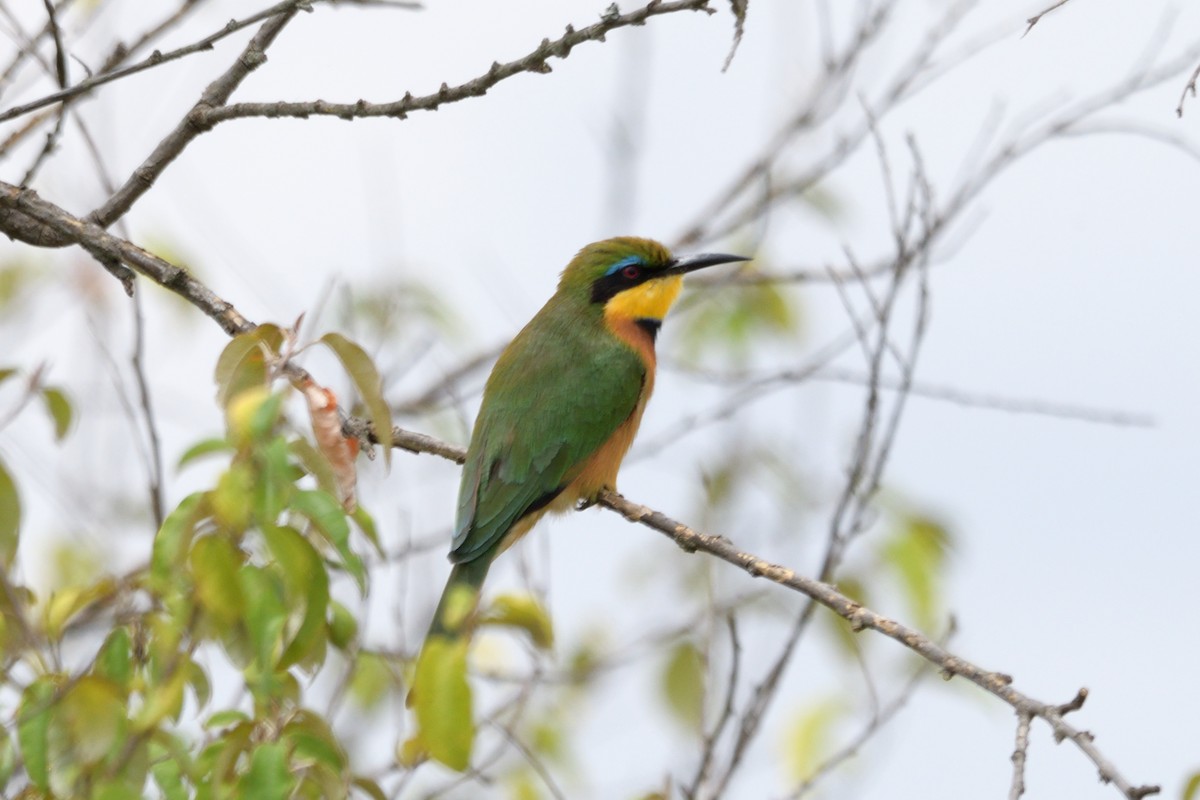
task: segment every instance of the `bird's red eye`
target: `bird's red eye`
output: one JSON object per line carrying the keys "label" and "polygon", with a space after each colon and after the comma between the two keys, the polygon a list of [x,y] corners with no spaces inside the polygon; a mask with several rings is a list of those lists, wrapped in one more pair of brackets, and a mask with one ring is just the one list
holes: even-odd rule
{"label": "bird's red eye", "polygon": [[627,279],[632,280],[637,279],[640,275],[640,270],[638,266],[632,265],[624,267],[621,274]]}

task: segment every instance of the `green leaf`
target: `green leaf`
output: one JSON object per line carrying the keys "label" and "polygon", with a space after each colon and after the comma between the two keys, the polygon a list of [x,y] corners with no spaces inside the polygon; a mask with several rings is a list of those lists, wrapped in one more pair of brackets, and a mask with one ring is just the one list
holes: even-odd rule
{"label": "green leaf", "polygon": [[151,559],[151,576],[159,591],[163,593],[176,582],[188,552],[196,525],[207,512],[207,492],[196,492],[186,498],[167,516],[155,538]]}
{"label": "green leaf", "polygon": [[350,515],[363,534],[374,547],[379,556],[384,556],[384,550],[372,516],[359,504]]}
{"label": "green leaf", "polygon": [[17,737],[26,771],[33,784],[44,791],[49,789],[49,775],[48,736],[56,688],[50,677],[40,677],[24,689],[17,717]]}
{"label": "green leaf", "polygon": [[1182,800],[1195,800],[1200,794],[1200,770],[1190,776],[1183,791]]}
{"label": "green leaf", "polygon": [[212,714],[204,724],[205,728],[210,730],[224,728],[231,725],[250,721],[250,717],[243,711],[233,709],[231,710],[223,710]]}
{"label": "green leaf", "polygon": [[397,685],[397,680],[388,661],[384,656],[368,651],[360,652],[355,661],[349,684],[350,696],[362,710],[376,709],[386,693]]}
{"label": "green leaf", "polygon": [[507,786],[507,796],[509,800],[542,800],[542,796],[539,790],[535,775],[529,767],[523,767],[510,774],[506,782]]}
{"label": "green leaf", "polygon": [[114,588],[114,581],[109,578],[105,578],[91,585],[77,586],[68,586],[52,594],[44,609],[44,624],[47,635],[52,639],[57,639],[71,620],[95,601],[111,594]]}
{"label": "green leaf", "polygon": [[552,622],[546,610],[531,595],[504,594],[495,598],[481,620],[481,624],[487,624],[514,627],[526,631],[535,645],[540,649],[547,650],[553,646],[554,636]]}
{"label": "green leaf", "polygon": [[278,353],[283,341],[283,334],[276,325],[264,324],[249,332],[237,335],[228,343],[219,356],[214,375],[218,390],[218,404],[226,408],[231,399],[248,388],[267,385],[267,367],[263,352],[264,347],[273,354]]}
{"label": "green leaf", "polygon": [[919,624],[926,629],[936,625],[939,602],[941,572],[951,540],[946,528],[930,517],[914,513],[901,513],[890,535],[882,543],[879,551],[882,559],[895,573],[906,593],[908,601]]}
{"label": "green leaf", "polygon": [[225,530],[239,534],[244,532],[251,522],[253,510],[253,497],[259,481],[249,465],[236,461],[220,477],[210,497],[211,509],[216,520]]}
{"label": "green leaf", "polygon": [[432,635],[425,643],[417,662],[410,699],[415,708],[418,729],[417,738],[427,754],[452,769],[463,771],[469,766],[475,731],[472,712],[472,695],[467,679],[467,653],[469,642],[465,637],[453,639]]}
{"label": "green leaf", "polygon": [[837,699],[828,699],[818,703],[796,717],[786,736],[785,750],[792,781],[799,783],[809,779],[828,753],[834,727],[840,720],[845,710],[844,704]]}
{"label": "green leaf", "polygon": [[63,391],[54,387],[47,387],[41,391],[41,396],[54,423],[56,441],[62,441],[69,429],[73,414],[71,404]]}
{"label": "green leaf", "polygon": [[301,767],[311,764],[319,766],[340,777],[347,764],[347,757],[325,720],[310,711],[302,710],[297,713],[282,731],[281,739],[290,741],[293,746],[293,760]]}
{"label": "green leaf", "polygon": [[328,634],[330,642],[339,649],[344,650],[354,641],[358,631],[358,625],[355,617],[342,603],[332,599],[329,604]]}
{"label": "green leaf", "polygon": [[147,731],[155,727],[165,718],[177,719],[182,708],[189,670],[180,665],[166,676],[164,683],[159,683],[148,689],[145,703],[138,712],[134,721],[134,729],[140,732]]}
{"label": "green leaf", "polygon": [[6,787],[16,768],[17,758],[16,748],[7,730],[0,730],[0,790]]}
{"label": "green leaf", "polygon": [[297,493],[292,499],[292,509],[310,520],[318,531],[334,548],[339,555],[343,566],[354,578],[361,592],[365,595],[366,585],[366,572],[361,560],[350,548],[349,539],[350,530],[344,510],[338,501],[328,494],[319,490],[310,490]]}
{"label": "green leaf", "polygon": [[83,676],[76,681],[60,702],[58,718],[64,727],[70,742],[73,758],[88,764],[96,764],[121,744],[126,726],[126,710],[122,694],[110,680],[96,676]]}
{"label": "green leaf", "polygon": [[287,749],[284,744],[279,742],[269,742],[258,746],[252,753],[249,768],[239,783],[238,796],[260,800],[287,800],[295,784],[295,780],[289,770]]}
{"label": "green leaf", "polygon": [[313,476],[316,480],[319,488],[332,495],[336,495],[337,489],[336,478],[327,458],[318,451],[307,439],[301,437],[293,440],[288,445],[291,452],[309,475]]}
{"label": "green leaf", "polygon": [[198,539],[193,546],[189,561],[196,589],[196,596],[202,606],[222,628],[233,626],[241,619],[245,605],[238,578],[238,572],[244,560],[244,555],[225,536],[209,535]]}
{"label": "green leaf", "polygon": [[367,408],[371,422],[377,437],[381,443],[385,464],[390,466],[391,452],[390,442],[392,427],[391,411],[382,394],[382,380],[372,360],[360,346],[339,334],[331,332],[321,337],[320,342],[328,346],[338,358],[349,375]]}
{"label": "green leaf", "polygon": [[[47,274],[47,269],[39,268],[33,264],[20,262],[14,259],[0,265],[0,309],[9,309],[26,289]],[[0,370],[1,376],[5,370]]]}
{"label": "green leaf", "polygon": [[153,742],[150,748],[151,762],[150,771],[165,800],[188,800],[189,793],[183,782],[184,762],[174,753],[157,742]]}
{"label": "green leaf", "polygon": [[[92,786],[88,795],[89,800],[128,800],[142,796],[142,786],[136,784],[133,778],[121,777],[110,779],[102,779],[99,783]],[[145,781],[145,774],[139,776],[143,785]]]}
{"label": "green leaf", "polygon": [[16,486],[2,460],[0,460],[0,571],[7,572],[12,565],[18,548],[21,511],[20,500]]}
{"label": "green leaf", "polygon": [[252,642],[263,693],[269,695],[281,689],[272,678],[289,612],[281,593],[282,588],[277,580],[263,569],[252,565],[247,565],[241,569],[238,578],[245,599],[243,615]]}
{"label": "green leaf", "polygon": [[125,693],[129,690],[133,670],[132,663],[132,638],[128,627],[120,626],[111,631],[102,645],[95,660],[93,672],[97,676],[108,679]]}
{"label": "green leaf", "polygon": [[14,368],[0,368],[0,384],[2,384],[11,377],[18,374],[18,370]]}
{"label": "green leaf", "polygon": [[[197,776],[197,781],[202,788],[208,788],[207,792],[197,792],[196,800],[213,800],[218,797],[224,800],[240,797],[232,792],[233,787],[226,782],[228,778],[236,777],[234,770],[244,752],[249,749],[251,736],[257,728],[251,723],[243,723],[223,732],[219,739],[203,749],[195,761],[194,767],[189,771],[191,775]],[[219,787],[220,791],[211,791]]]}
{"label": "green leaf", "polygon": [[668,706],[677,719],[693,730],[698,731],[702,728],[705,693],[705,672],[703,658],[696,646],[688,641],[681,641],[671,651],[663,670],[662,679],[662,689]]}
{"label": "green leaf", "polygon": [[279,393],[272,393],[268,387],[260,386],[247,389],[233,396],[226,407],[226,422],[229,439],[239,448],[244,448],[257,443],[261,443],[272,434],[282,414],[283,404],[283,395]]}
{"label": "green leaf", "polygon": [[296,632],[277,663],[277,668],[285,668],[305,660],[313,654],[323,653],[326,630],[326,614],[329,602],[328,574],[319,555],[310,543],[299,532],[287,527],[263,526],[263,533],[267,544],[282,572],[289,596],[289,605],[294,609],[299,606],[298,600],[303,599],[303,616]]}
{"label": "green leaf", "polygon": [[259,451],[259,471],[256,477],[254,489],[254,508],[259,520],[266,524],[274,523],[290,500],[295,490],[295,482],[303,477],[303,473],[292,463],[287,442],[282,436],[275,436]]}
{"label": "green leaf", "polygon": [[194,661],[190,661],[187,667],[188,675],[187,683],[191,687],[197,707],[201,709],[206,706],[211,696],[211,685],[206,672],[200,664]]}
{"label": "green leaf", "polygon": [[220,453],[234,453],[234,447],[225,438],[208,438],[200,441],[193,445],[181,455],[177,463],[177,469],[181,469],[192,462],[209,455]]}
{"label": "green leaf", "polygon": [[387,796],[377,782],[370,778],[363,776],[357,776],[352,779],[351,785],[373,800],[387,800]]}

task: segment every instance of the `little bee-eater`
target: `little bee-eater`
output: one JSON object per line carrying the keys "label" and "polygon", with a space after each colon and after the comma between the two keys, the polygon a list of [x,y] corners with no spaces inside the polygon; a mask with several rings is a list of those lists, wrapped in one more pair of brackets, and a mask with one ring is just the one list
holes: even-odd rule
{"label": "little bee-eater", "polygon": [[614,488],[618,469],[636,434],[655,381],[655,338],[664,317],[680,293],[683,274],[709,266],[749,259],[717,253],[674,258],[666,247],[649,239],[621,237],[585,246],[563,271],[556,292],[500,355],[487,381],[462,474],[450,560],[455,564],[434,616],[428,637],[458,638],[469,632],[485,576],[496,557],[533,527],[547,511],[566,511],[580,500],[593,501],[602,488]]}

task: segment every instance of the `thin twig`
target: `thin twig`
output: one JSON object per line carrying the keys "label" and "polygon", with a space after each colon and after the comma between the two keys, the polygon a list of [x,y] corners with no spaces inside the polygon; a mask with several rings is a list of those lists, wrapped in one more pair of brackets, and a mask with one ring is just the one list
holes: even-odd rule
{"label": "thin twig", "polygon": [[[0,112],[0,122],[4,122],[50,105],[88,93],[98,87],[198,52],[211,50],[216,42],[242,29],[267,19],[286,13],[294,13],[297,9],[310,7],[311,3],[320,0],[285,0],[269,8],[239,20],[231,20],[218,31],[191,44],[165,53],[155,51],[147,58],[119,70],[103,71],[78,83],[24,104]],[[172,15],[168,22],[174,21],[176,15]],[[114,60],[115,54],[108,58]]]}
{"label": "thin twig", "polygon": [[134,344],[131,356],[131,362],[148,440],[148,462],[150,503],[156,531],[161,528],[165,517],[164,486],[164,476],[162,448],[144,361],[144,332],[145,324],[140,295],[136,294],[132,299],[134,322]]}
{"label": "thin twig", "polygon": [[736,623],[735,612],[731,609],[725,615],[725,619],[730,641],[730,670],[726,685],[725,699],[717,719],[704,735],[700,761],[690,785],[682,789],[685,798],[697,798],[701,787],[705,785],[710,776],[718,742],[734,715],[734,702],[740,679],[740,673],[742,649]]}
{"label": "thin twig", "polygon": [[292,0],[277,7],[277,11],[267,18],[231,66],[206,88],[193,108],[167,136],[159,143],[151,154],[134,172],[124,185],[101,206],[89,215],[89,219],[106,228],[126,213],[139,198],[149,190],[168,165],[181,154],[188,144],[207,129],[202,120],[205,110],[222,106],[246,77],[266,61],[266,51],[286,25],[292,20],[300,9],[311,9],[310,5],[302,0]]}
{"label": "thin twig", "polygon": [[[20,41],[18,52],[0,76],[0,94],[11,83],[17,71],[26,60],[32,58],[44,64],[44,60],[38,51],[38,45],[41,40],[52,33],[51,22],[47,22],[38,33],[31,37],[24,34],[19,25],[11,14],[6,14],[13,23]],[[59,0],[58,4],[53,7],[55,16],[64,11],[75,0]]]}
{"label": "thin twig", "polygon": [[[66,51],[54,4],[49,0],[43,0],[48,19],[47,23],[55,49],[55,57],[53,74],[59,87],[65,87],[68,81],[66,57]],[[20,182],[22,186],[29,185],[49,156],[54,151],[61,136],[68,106],[64,103],[58,110],[54,129],[47,135],[44,143]]]}
{"label": "thin twig", "polygon": [[874,712],[865,726],[839,750],[827,758],[812,771],[810,775],[787,796],[787,800],[797,800],[812,792],[823,778],[833,772],[847,761],[855,757],[863,747],[903,710],[915,694],[923,679],[929,676],[930,668],[929,662],[921,662],[897,695]]}
{"label": "thin twig", "polygon": [[1022,711],[1017,714],[1018,720],[1015,739],[1015,748],[1011,756],[1013,767],[1013,772],[1009,795],[1009,800],[1018,800],[1025,792],[1025,772],[1029,743],[1029,737],[1032,720],[1032,714]]}
{"label": "thin twig", "polygon": [[1197,92],[1197,83],[1200,78],[1200,64],[1198,64],[1192,73],[1190,79],[1185,85],[1178,104],[1176,110],[1177,117],[1182,118],[1183,114],[1183,106],[1189,94],[1195,99]]}
{"label": "thin twig", "polygon": [[1040,21],[1042,17],[1066,4],[1069,0],[1058,0],[1058,1],[1036,14],[1026,19],[1027,27],[1022,35],[1022,39]]}
{"label": "thin twig", "polygon": [[557,800],[566,800],[566,796],[554,780],[548,769],[541,759],[533,752],[509,726],[493,721],[491,726],[500,732],[505,739],[515,748],[525,761],[538,776],[551,796]]}

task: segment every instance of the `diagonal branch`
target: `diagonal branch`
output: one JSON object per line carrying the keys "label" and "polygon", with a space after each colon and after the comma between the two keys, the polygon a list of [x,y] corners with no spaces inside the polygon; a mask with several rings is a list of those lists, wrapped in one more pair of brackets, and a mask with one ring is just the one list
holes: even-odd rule
{"label": "diagonal branch", "polygon": [[727,538],[697,531],[651,508],[634,503],[613,491],[604,491],[599,498],[599,504],[616,512],[629,521],[647,526],[669,537],[686,552],[701,551],[727,562],[755,577],[761,577],[805,595],[848,621],[856,631],[871,629],[898,642],[939,668],[944,678],[961,676],[1023,713],[1041,719],[1048,724],[1057,740],[1071,740],[1097,767],[1102,782],[1113,783],[1128,800],[1137,800],[1159,792],[1159,786],[1136,786],[1130,783],[1096,747],[1091,733],[1074,727],[1064,720],[1064,714],[1082,705],[1078,701],[1061,706],[1040,702],[1013,688],[1011,676],[985,669],[950,652],[917,630],[870,610],[837,591],[833,586],[798,574],[793,570],[740,550]]}
{"label": "diagonal branch", "polygon": [[133,277],[130,268],[187,300],[215,321],[231,336],[254,329],[255,325],[242,316],[231,304],[219,297],[187,271],[105,230],[95,223],[75,217],[51,203],[39,197],[36,192],[0,181],[0,208],[18,212],[14,214],[0,214],[0,230],[17,239],[23,230],[15,230],[6,224],[16,219],[32,222],[34,227],[45,236],[80,245],[120,279],[128,292],[132,290]]}
{"label": "diagonal branch", "polygon": [[453,87],[444,82],[437,92],[416,97],[409,93],[395,102],[376,103],[360,100],[350,103],[332,103],[320,100],[295,102],[253,102],[232,104],[203,110],[196,117],[197,124],[211,126],[231,119],[257,117],[276,118],[308,118],[312,116],[332,116],[347,120],[372,117],[406,118],[410,112],[435,110],[443,105],[482,95],[501,81],[522,73],[548,73],[552,71],[548,60],[553,57],[565,59],[576,45],[591,41],[605,41],[606,34],[618,28],[643,25],[650,17],[688,10],[715,13],[709,6],[709,0],[651,0],[646,6],[622,15],[614,3],[598,22],[578,30],[568,24],[564,35],[553,41],[547,38],[535,49],[523,57],[503,64],[495,61],[485,74]]}

